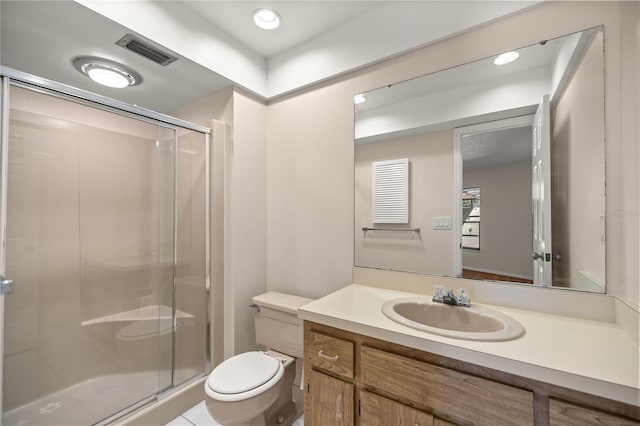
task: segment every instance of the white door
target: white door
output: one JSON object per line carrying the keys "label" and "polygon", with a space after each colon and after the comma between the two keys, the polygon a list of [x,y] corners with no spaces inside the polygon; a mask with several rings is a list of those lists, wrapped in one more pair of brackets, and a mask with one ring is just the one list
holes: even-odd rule
{"label": "white door", "polygon": [[550,151],[550,115],[549,96],[545,95],[539,105],[534,118],[532,152],[532,177],[533,219],[533,249],[532,253],[535,285],[551,286],[552,268],[551,255],[552,251],[551,242],[551,194]]}

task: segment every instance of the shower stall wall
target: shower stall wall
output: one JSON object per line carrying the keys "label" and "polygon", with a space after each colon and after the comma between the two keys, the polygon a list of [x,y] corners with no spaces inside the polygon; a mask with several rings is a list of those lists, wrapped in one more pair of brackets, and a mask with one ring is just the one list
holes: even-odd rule
{"label": "shower stall wall", "polygon": [[0,254],[0,274],[15,285],[0,297],[3,335],[2,361],[2,425],[86,425],[109,422],[184,384],[204,376],[210,368],[208,349],[209,255],[208,231],[209,129],[8,70],[3,69],[3,90],[2,221],[3,250]]}

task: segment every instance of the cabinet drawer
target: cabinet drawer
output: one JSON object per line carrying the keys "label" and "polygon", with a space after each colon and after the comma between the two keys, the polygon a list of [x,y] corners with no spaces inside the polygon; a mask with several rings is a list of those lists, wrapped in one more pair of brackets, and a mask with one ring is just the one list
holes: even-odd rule
{"label": "cabinet drawer", "polygon": [[555,426],[639,426],[639,422],[594,410],[573,405],[569,403],[551,398],[549,402],[550,425]]}
{"label": "cabinet drawer", "polygon": [[425,407],[436,416],[441,415],[446,418],[450,418],[457,423],[471,423],[477,426],[481,425],[494,426],[511,425],[516,426],[533,425],[534,417],[534,400],[532,392],[527,391],[413,359],[362,346],[360,370],[363,384],[379,391]]}
{"label": "cabinet drawer", "polygon": [[429,426],[434,426],[434,418],[429,414],[391,400],[363,390],[360,394],[360,426],[379,426],[402,425]]}
{"label": "cabinet drawer", "polygon": [[326,371],[344,378],[353,379],[354,375],[354,346],[353,342],[344,340],[312,331],[305,336],[305,361],[314,368]]}

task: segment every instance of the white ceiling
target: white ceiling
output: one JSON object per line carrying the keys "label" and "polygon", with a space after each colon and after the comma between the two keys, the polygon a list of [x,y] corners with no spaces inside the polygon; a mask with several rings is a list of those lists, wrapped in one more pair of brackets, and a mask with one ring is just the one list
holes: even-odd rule
{"label": "white ceiling", "polygon": [[512,163],[527,161],[531,161],[532,126],[524,126],[487,132],[466,135],[462,137],[461,149],[464,166],[465,171],[484,168],[489,168]]}
{"label": "white ceiling", "polygon": [[594,34],[594,29],[572,34],[521,48],[517,50],[520,56],[517,61],[501,66],[494,65],[494,57],[490,57],[406,81],[397,83],[364,93],[367,102],[355,106],[355,143],[366,143],[459,127],[534,113],[543,95],[548,94],[553,99],[573,72],[573,67]]}
{"label": "white ceiling", "polygon": [[[207,94],[212,93],[232,84],[231,80],[222,78],[206,68],[183,57],[167,67],[162,67],[114,44],[129,31],[126,27],[113,22],[75,2],[33,1],[12,1],[0,0],[1,30],[0,58],[1,65],[85,90],[164,113],[168,113]],[[140,73],[143,78],[142,84],[124,89],[115,89],[98,85],[75,70],[71,62],[72,58],[81,55],[92,55],[102,57],[126,64]]]}
{"label": "white ceiling", "polygon": [[[201,97],[233,84],[241,87],[265,99],[270,99],[405,52],[534,5],[537,1],[210,1],[91,0],[63,1],[23,1],[1,0],[0,5],[1,65],[5,66],[164,113],[168,113]],[[102,88],[80,74],[70,65],[71,58],[78,55],[95,55],[122,62],[137,70],[144,77],[141,85],[122,90]],[[128,31],[153,41],[176,54],[180,60],[163,68],[114,44]],[[278,10],[283,20],[282,28],[269,32],[254,28],[250,13],[259,6],[269,6]]]}
{"label": "white ceiling", "polygon": [[439,92],[444,92],[464,85],[469,86],[476,85],[489,81],[503,80],[515,76],[535,72],[551,76],[551,69],[554,64],[558,51],[562,49],[567,42],[562,38],[549,41],[543,45],[539,44],[523,47],[517,50],[520,54],[518,60],[505,66],[496,66],[493,61],[496,57],[491,57],[464,64],[424,76],[387,86],[364,93],[368,101],[357,106],[356,111],[362,112],[383,107],[409,99],[429,96]]}
{"label": "white ceiling", "polygon": [[[325,33],[344,23],[377,7],[385,4],[381,1],[271,1],[266,3],[262,1],[184,1],[183,5],[197,13],[215,26],[242,43],[249,49],[265,58],[273,57]],[[265,31],[254,25],[252,19],[252,12],[266,5],[277,10],[282,19],[282,24],[277,31]]]}

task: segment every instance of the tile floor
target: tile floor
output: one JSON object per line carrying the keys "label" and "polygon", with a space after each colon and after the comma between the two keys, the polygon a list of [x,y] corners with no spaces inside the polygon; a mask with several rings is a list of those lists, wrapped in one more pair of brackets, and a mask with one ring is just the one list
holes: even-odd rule
{"label": "tile floor", "polygon": [[[222,426],[212,418],[206,408],[204,400],[167,424],[166,426]],[[305,426],[301,415],[300,417],[293,422],[291,426]]]}

